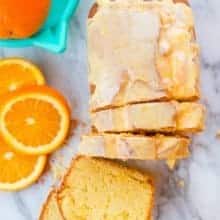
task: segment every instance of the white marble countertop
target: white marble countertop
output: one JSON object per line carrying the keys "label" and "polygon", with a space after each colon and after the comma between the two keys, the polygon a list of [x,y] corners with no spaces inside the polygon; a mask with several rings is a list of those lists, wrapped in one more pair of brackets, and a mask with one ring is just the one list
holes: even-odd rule
{"label": "white marble countertop", "polygon": [[[197,36],[201,46],[201,63],[202,69],[201,76],[201,80],[203,95],[202,102],[207,106],[207,126],[206,131],[194,138],[191,148],[192,152],[192,157],[187,160],[180,163],[174,171],[168,171],[167,167],[162,163],[147,163],[133,162],[137,165],[155,171],[158,181],[158,193],[156,207],[155,220],[220,220],[220,214],[219,206],[220,202],[220,139],[216,138],[216,133],[220,127],[220,46],[219,42],[220,36],[220,15],[219,11],[220,5],[220,0],[191,0],[191,4],[195,13]],[[77,116],[81,121],[74,136],[63,149],[56,153],[55,157],[60,154],[67,155],[69,159],[73,156],[79,142],[79,137],[83,130],[81,125],[88,121],[88,115],[87,111],[88,103],[87,62],[85,32],[86,18],[92,0],[82,0],[76,14],[72,19],[68,42],[68,48],[64,54],[60,55],[55,55],[40,49],[35,48],[19,49],[0,49],[0,57],[17,56],[23,56],[32,60],[40,66],[46,75],[48,83],[63,92],[69,100],[73,108],[73,116]],[[0,193],[0,219],[5,220],[36,220],[41,206],[48,193],[49,188],[54,182],[51,177],[51,173],[46,173],[37,184],[26,190],[16,193]],[[181,187],[177,184],[182,181],[186,184]],[[65,160],[67,165],[69,160]]]}

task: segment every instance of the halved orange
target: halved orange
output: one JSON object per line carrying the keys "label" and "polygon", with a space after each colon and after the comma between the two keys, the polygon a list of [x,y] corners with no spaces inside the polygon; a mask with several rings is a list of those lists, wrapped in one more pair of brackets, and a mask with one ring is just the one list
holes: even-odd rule
{"label": "halved orange", "polygon": [[10,148],[0,135],[0,171],[1,169],[0,176],[0,190],[9,191],[15,191],[23,189],[37,181],[40,176],[42,173],[45,167],[47,158],[46,156],[33,156],[21,154],[16,152]]}
{"label": "halved orange", "polygon": [[7,92],[13,91],[27,85],[43,85],[45,84],[45,80],[42,73],[41,72],[38,67],[37,67],[29,61],[19,58],[7,58],[3,59],[0,59],[0,95],[1,95]]}
{"label": "halved orange", "polygon": [[67,137],[70,125],[70,110],[64,97],[58,91],[46,86],[31,86],[18,90],[3,97],[0,107],[0,132],[7,143],[16,150],[26,154],[37,155],[50,153],[60,147]]}
{"label": "halved orange", "polygon": [[32,35],[38,31],[47,17],[50,6],[50,0],[0,0],[0,38],[7,39],[26,38]]}

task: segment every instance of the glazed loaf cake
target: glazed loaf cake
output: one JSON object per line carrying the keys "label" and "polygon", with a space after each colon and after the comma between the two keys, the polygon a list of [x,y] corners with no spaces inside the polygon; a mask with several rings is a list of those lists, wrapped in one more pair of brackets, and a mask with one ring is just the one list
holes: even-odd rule
{"label": "glazed loaf cake", "polygon": [[89,81],[91,90],[90,109],[91,111],[134,103],[161,100],[171,100],[190,101],[198,99],[200,95],[199,90],[199,61],[198,63],[199,51],[198,46],[195,41],[193,16],[191,8],[182,3],[175,4],[171,1],[115,0],[116,1],[104,0],[98,0],[96,4],[91,11],[88,21],[88,35],[89,73]]}
{"label": "glazed loaf cake", "polygon": [[78,220],[82,219],[95,220],[113,219],[140,220],[150,220],[152,215],[152,211],[154,196],[154,187],[152,178],[146,174],[134,169],[131,169],[112,161],[102,159],[83,157],[79,157],[74,160],[66,176],[65,176],[61,186],[58,190],[57,194],[50,194],[43,208],[40,220]]}
{"label": "glazed loaf cake", "polygon": [[[88,26],[88,42],[90,71],[89,76],[89,81],[91,89],[90,110],[91,114],[92,132],[83,136],[79,149],[79,154],[88,155],[79,157],[74,161],[58,190],[51,193],[42,211],[40,220],[77,220],[81,219],[96,220],[114,219],[133,220],[152,220],[152,210],[154,198],[154,185],[151,176],[106,159],[96,158],[101,157],[116,159],[167,160],[169,165],[173,167],[175,161],[189,156],[189,150],[190,138],[184,136],[189,133],[201,131],[204,127],[204,109],[202,105],[194,102],[199,99],[199,72],[198,57],[199,51],[195,39],[193,18],[191,9],[185,4],[181,3],[174,4],[172,0],[155,1],[151,2],[140,0],[98,0],[89,13]],[[184,0],[177,0],[174,2],[188,2]],[[184,134],[178,137],[177,133]]]}

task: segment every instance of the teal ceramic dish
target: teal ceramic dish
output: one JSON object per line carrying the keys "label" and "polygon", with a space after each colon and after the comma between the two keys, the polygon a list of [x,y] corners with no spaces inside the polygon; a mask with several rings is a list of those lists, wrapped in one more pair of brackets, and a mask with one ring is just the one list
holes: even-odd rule
{"label": "teal ceramic dish", "polygon": [[29,38],[16,40],[0,40],[0,47],[4,47],[17,48],[22,47],[35,46],[43,48],[48,50],[52,52],[59,53],[63,52],[66,48],[67,34],[69,22],[72,15],[75,11],[79,3],[79,0],[51,0],[51,6],[50,10],[49,15],[45,23],[39,32],[33,36]]}

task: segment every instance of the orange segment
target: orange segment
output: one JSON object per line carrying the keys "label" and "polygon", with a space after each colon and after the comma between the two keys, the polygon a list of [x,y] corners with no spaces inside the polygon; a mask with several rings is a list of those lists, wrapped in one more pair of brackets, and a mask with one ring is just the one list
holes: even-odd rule
{"label": "orange segment", "polygon": [[25,188],[35,182],[39,177],[43,171],[46,163],[46,156],[30,156],[22,154],[15,152],[12,148],[7,145],[1,136],[0,137],[0,171],[1,169],[0,176],[0,190],[7,190],[11,191],[18,190]]}
{"label": "orange segment", "polygon": [[70,124],[70,111],[67,103],[63,96],[53,89],[45,86],[32,86],[27,88],[23,88],[13,93],[9,94],[3,99],[0,110],[0,130],[7,143],[15,149],[27,154],[46,154],[51,152],[61,146],[67,136]]}
{"label": "orange segment", "polygon": [[23,59],[17,58],[9,58],[5,59],[0,59],[0,95],[1,95],[7,92],[13,91],[27,85],[41,85],[45,84],[45,80],[42,73],[41,72],[35,65],[28,61]]}

